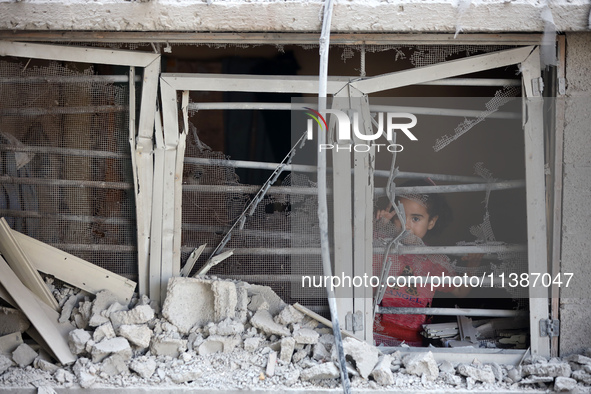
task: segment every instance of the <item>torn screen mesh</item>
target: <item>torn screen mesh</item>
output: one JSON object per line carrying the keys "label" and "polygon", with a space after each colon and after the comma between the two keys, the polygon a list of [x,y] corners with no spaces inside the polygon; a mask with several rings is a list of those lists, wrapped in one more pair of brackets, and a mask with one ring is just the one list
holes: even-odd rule
{"label": "torn screen mesh", "polygon": [[0,215],[6,218],[11,228],[133,280],[137,280],[135,209],[128,136],[128,89],[126,84],[117,85],[94,78],[95,73],[91,68],[78,72],[53,62],[43,66],[26,67],[23,63],[13,63],[1,61],[0,66],[0,94],[3,99],[0,103]]}

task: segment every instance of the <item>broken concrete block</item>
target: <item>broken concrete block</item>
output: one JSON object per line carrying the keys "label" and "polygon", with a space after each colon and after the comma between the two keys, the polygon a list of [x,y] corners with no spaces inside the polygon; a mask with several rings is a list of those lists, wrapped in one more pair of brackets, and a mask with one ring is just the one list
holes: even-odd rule
{"label": "broken concrete block", "polygon": [[317,365],[313,367],[303,370],[300,375],[301,379],[306,381],[313,380],[333,379],[340,377],[340,371],[333,362],[329,362]]}
{"label": "broken concrete block", "polygon": [[[412,374],[419,376],[425,376],[425,380],[434,381],[439,374],[439,370],[437,364],[434,359],[432,352],[424,353],[410,354],[404,357],[402,361],[406,369],[407,373]],[[493,380],[494,382],[494,375]]]}
{"label": "broken concrete block", "polygon": [[33,366],[36,368],[52,374],[58,371],[59,367],[52,363],[39,357],[37,357],[34,361]]}
{"label": "broken concrete block", "polygon": [[105,373],[110,376],[114,376],[118,375],[127,374],[129,373],[129,369],[126,364],[122,356],[118,354],[115,354],[106,358],[102,363],[101,367],[101,371]]}
{"label": "broken concrete block", "polygon": [[507,377],[511,379],[513,383],[518,383],[522,378],[520,368],[512,368],[507,371]]}
{"label": "broken concrete block", "polygon": [[30,346],[24,343],[19,345],[12,354],[12,359],[19,367],[23,368],[33,363],[33,362],[38,355],[38,353],[33,350]]}
{"label": "broken concrete block", "polygon": [[570,361],[575,362],[582,365],[591,365],[591,358],[583,355],[577,354],[576,354],[569,356],[566,361]]}
{"label": "broken concrete block", "polygon": [[392,385],[394,382],[393,376],[390,368],[392,357],[388,355],[384,355],[378,362],[371,373],[376,382],[381,385],[384,386]]}
{"label": "broken concrete block", "polygon": [[96,382],[97,376],[90,373],[89,372],[81,371],[77,376],[79,385],[83,388],[90,388]]}
{"label": "broken concrete block", "polygon": [[241,342],[241,338],[238,336],[231,337],[225,336],[212,335],[205,339],[198,349],[198,355],[205,355],[212,354],[217,352],[230,353]]}
{"label": "broken concrete block", "polygon": [[268,335],[289,336],[291,332],[287,328],[274,322],[271,314],[267,310],[259,309],[255,314],[250,321],[251,325],[266,333]]}
{"label": "broken concrete block", "polygon": [[152,358],[147,357],[143,356],[138,358],[133,359],[129,366],[131,370],[132,370],[142,377],[142,378],[147,379],[151,377],[156,369],[157,365],[156,361]]}
{"label": "broken concrete block", "polygon": [[0,307],[0,336],[2,336],[17,332],[23,333],[30,327],[30,323],[26,316],[19,310],[11,308],[4,307]]}
{"label": "broken concrete block", "polygon": [[150,345],[150,341],[153,334],[151,329],[145,325],[121,325],[119,328],[119,335],[125,338],[132,344],[140,348],[146,348]]}
{"label": "broken concrete block", "polygon": [[20,332],[15,332],[10,334],[6,335],[0,337],[0,354],[11,354],[17,347],[23,343],[22,337]]}
{"label": "broken concrete block", "polygon": [[312,357],[315,360],[319,361],[328,360],[330,357],[330,353],[322,343],[317,343],[314,345]]}
{"label": "broken concrete block", "polygon": [[128,341],[124,338],[120,337],[110,339],[106,339],[94,345],[91,350],[92,360],[94,363],[99,362],[103,360],[107,357],[112,354],[117,354],[121,355],[124,360],[129,360],[132,355],[132,351]]}
{"label": "broken concrete block", "polygon": [[107,323],[103,324],[96,328],[93,334],[93,338],[94,342],[100,342],[104,339],[111,339],[116,337],[115,333],[112,325],[109,320]]}
{"label": "broken concrete block", "polygon": [[206,324],[215,320],[214,305],[214,294],[211,288],[211,280],[192,278],[172,277],[168,283],[167,292],[162,311],[164,317],[178,328],[181,333],[188,334],[192,327],[197,325],[201,326]]}
{"label": "broken concrete block", "polygon": [[257,337],[253,337],[249,338],[244,339],[244,349],[249,352],[254,352],[258,347],[261,341],[261,338]]}
{"label": "broken concrete block", "polygon": [[255,312],[261,309],[267,309],[271,315],[277,315],[284,309],[286,305],[283,301],[270,287],[257,285],[248,284],[246,287],[248,292],[248,296],[252,299],[248,305],[248,310]]}
{"label": "broken concrete block", "polygon": [[297,344],[316,344],[319,338],[319,334],[315,331],[311,329],[307,328],[302,328],[293,332],[293,337]]}
{"label": "broken concrete block", "polygon": [[88,326],[93,327],[97,327],[108,322],[110,322],[109,318],[103,316],[99,314],[93,314],[90,318],[88,322]]}
{"label": "broken concrete block", "polygon": [[287,305],[275,318],[275,322],[282,325],[286,326],[290,324],[296,324],[301,322],[304,318],[304,314],[296,309],[291,305]]}
{"label": "broken concrete block", "polygon": [[439,366],[439,370],[440,372],[453,374],[455,373],[455,369],[451,362],[447,361],[449,360],[444,360]]}
{"label": "broken concrete block", "polygon": [[11,359],[5,355],[1,354],[0,355],[0,375],[1,375],[9,368],[13,365],[13,363]]}
{"label": "broken concrete block", "polygon": [[91,314],[96,315],[94,314],[99,314],[108,309],[112,305],[118,302],[118,298],[108,290],[103,290],[95,294],[96,296],[93,302],[92,307]]}
{"label": "broken concrete block", "polygon": [[582,382],[586,384],[591,384],[591,374],[589,374],[583,371],[584,370],[580,370],[572,373],[571,377],[575,379],[580,382]]}
{"label": "broken concrete block", "polygon": [[448,384],[452,385],[457,386],[461,385],[462,381],[461,377],[449,372],[445,372],[441,375],[443,375],[443,381]]}
{"label": "broken concrete block", "polygon": [[150,352],[157,356],[168,356],[176,358],[180,355],[180,353],[185,351],[187,347],[187,340],[180,339],[163,336],[154,336],[150,344]]}
{"label": "broken concrete block", "polygon": [[68,342],[70,350],[73,354],[78,355],[84,353],[86,350],[86,343],[92,338],[89,332],[82,329],[76,329],[71,331],[68,335]]}
{"label": "broken concrete block", "polygon": [[220,335],[224,336],[235,335],[241,334],[244,330],[244,325],[240,322],[229,319],[225,319],[218,324],[212,326],[209,330],[210,335]]}
{"label": "broken concrete block", "polygon": [[235,319],[243,323],[247,322],[248,302],[249,302],[248,297],[248,293],[244,283],[240,282],[236,284],[237,302],[235,312]]}
{"label": "broken concrete block", "polygon": [[115,330],[122,325],[143,324],[154,318],[155,314],[153,309],[148,305],[139,305],[131,310],[127,311],[120,311],[111,313],[109,317]]}
{"label": "broken concrete block", "polygon": [[218,322],[228,318],[234,318],[237,301],[237,295],[235,283],[228,281],[219,281],[213,281],[211,288],[214,294],[214,318],[216,322]]}
{"label": "broken concrete block", "polygon": [[118,302],[114,302],[116,303],[111,304],[108,308],[100,313],[103,316],[108,318],[113,313],[121,311],[128,311],[129,309],[127,306],[123,305]]}
{"label": "broken concrete block", "polygon": [[57,394],[57,393],[52,387],[48,386],[41,386],[37,388],[37,390],[36,394]]}
{"label": "broken concrete block", "polygon": [[[356,368],[362,378],[367,379],[369,375],[373,370],[375,366],[378,362],[380,353],[378,349],[364,342],[348,337],[343,339],[343,349],[346,356],[350,356],[355,362]],[[332,348],[333,355],[332,353],[333,360],[337,360],[336,347]]]}
{"label": "broken concrete block", "polygon": [[292,359],[291,357],[293,364],[298,363],[306,357],[307,357],[309,353],[307,349],[300,349],[293,354]]}
{"label": "broken concrete block", "polygon": [[290,362],[294,351],[295,345],[295,339],[291,337],[286,337],[281,340],[281,344],[280,359],[285,362],[288,363]]}
{"label": "broken concrete block", "polygon": [[464,364],[460,364],[457,368],[457,372],[462,375],[471,378],[475,381],[480,381],[486,383],[495,383],[495,378],[494,374],[492,370],[488,365],[477,368],[470,365]]}
{"label": "broken concrete block", "polygon": [[539,376],[556,377],[560,376],[565,377],[570,377],[572,371],[570,365],[567,363],[547,363],[543,364],[536,364],[524,365],[522,368],[522,376],[536,375]]}
{"label": "broken concrete block", "polygon": [[177,384],[180,384],[193,381],[198,379],[201,375],[201,371],[197,370],[191,370],[189,371],[173,372],[168,375],[173,382]]}
{"label": "broken concrete block", "polygon": [[554,390],[558,392],[563,391],[569,391],[573,390],[576,386],[578,382],[574,379],[566,377],[557,377],[554,381]]}
{"label": "broken concrete block", "polygon": [[75,378],[74,374],[71,373],[63,369],[58,369],[58,371],[56,371],[54,375],[54,379],[59,383],[63,384],[67,382],[74,382]]}

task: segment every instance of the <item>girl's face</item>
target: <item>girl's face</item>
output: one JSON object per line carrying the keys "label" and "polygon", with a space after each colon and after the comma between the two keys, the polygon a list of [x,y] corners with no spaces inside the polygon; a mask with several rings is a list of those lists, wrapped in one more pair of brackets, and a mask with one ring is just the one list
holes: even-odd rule
{"label": "girl's face", "polygon": [[[435,216],[430,218],[427,212],[427,208],[418,202],[404,198],[400,198],[400,201],[404,207],[406,218],[406,229],[415,236],[422,239],[426,235],[427,231],[431,230],[434,226],[439,216]],[[400,226],[400,223],[397,217],[394,218],[396,224]]]}

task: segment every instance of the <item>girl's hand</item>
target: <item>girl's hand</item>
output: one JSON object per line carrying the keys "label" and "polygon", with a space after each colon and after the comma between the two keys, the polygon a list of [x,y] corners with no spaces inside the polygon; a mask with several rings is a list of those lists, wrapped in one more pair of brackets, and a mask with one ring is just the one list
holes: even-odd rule
{"label": "girl's hand", "polygon": [[395,211],[389,212],[391,211],[385,210],[379,210],[376,215],[376,220],[384,219],[385,221],[389,221],[396,215]]}

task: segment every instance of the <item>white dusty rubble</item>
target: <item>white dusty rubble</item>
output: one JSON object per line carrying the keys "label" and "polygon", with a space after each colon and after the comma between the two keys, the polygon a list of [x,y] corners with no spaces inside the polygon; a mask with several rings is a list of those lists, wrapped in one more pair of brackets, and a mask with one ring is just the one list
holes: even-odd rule
{"label": "white dusty rubble", "polygon": [[[334,337],[329,330],[285,303],[268,287],[211,278],[172,278],[169,284],[168,295],[160,315],[157,306],[146,297],[132,300],[131,305],[120,305],[108,291],[99,292],[96,297],[70,289],[60,293],[61,317],[73,323],[67,342],[79,359],[68,367],[55,362],[26,336],[24,341],[20,330],[26,324],[19,320],[14,332],[0,337],[0,387],[38,387],[38,392],[50,392],[58,388],[90,388],[171,387],[176,386],[215,389],[266,389],[281,391],[290,388],[315,390],[340,387],[340,373]],[[591,384],[591,352],[562,359],[528,358],[519,366],[480,363],[476,360],[469,364],[437,363],[431,351],[384,354],[380,349],[352,338],[344,338],[343,345],[352,389],[380,389],[402,391],[457,390],[486,392],[501,391],[548,390],[577,393],[589,392]]]}

